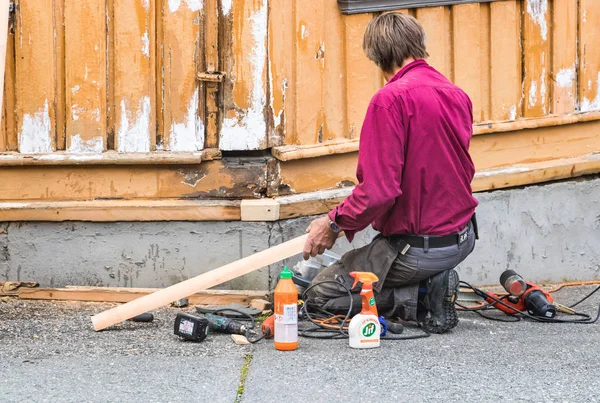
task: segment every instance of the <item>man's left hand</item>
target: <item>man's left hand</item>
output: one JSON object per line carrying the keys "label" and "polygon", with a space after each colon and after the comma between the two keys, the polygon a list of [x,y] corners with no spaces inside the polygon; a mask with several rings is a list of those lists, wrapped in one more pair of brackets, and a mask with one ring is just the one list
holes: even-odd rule
{"label": "man's left hand", "polygon": [[309,235],[304,247],[303,255],[305,260],[308,260],[310,256],[314,257],[324,253],[326,249],[331,249],[335,243],[338,237],[338,234],[332,230],[329,225],[329,217],[327,216],[312,221],[306,231]]}

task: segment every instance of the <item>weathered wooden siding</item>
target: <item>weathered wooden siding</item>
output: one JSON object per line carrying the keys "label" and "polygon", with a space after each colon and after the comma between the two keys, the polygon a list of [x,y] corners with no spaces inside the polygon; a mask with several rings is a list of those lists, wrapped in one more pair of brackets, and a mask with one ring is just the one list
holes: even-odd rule
{"label": "weathered wooden siding", "polygon": [[[0,170],[0,200],[82,201],[99,199],[255,198],[352,186],[361,124],[370,98],[384,83],[381,72],[362,52],[362,35],[373,14],[341,15],[335,0],[90,0],[81,2],[61,0],[18,0],[9,25],[3,117],[0,132],[0,165],[12,165]],[[502,1],[400,10],[416,17],[426,29],[430,63],[467,92],[473,101],[475,126],[471,149],[478,171],[554,160],[535,179],[558,177],[547,172],[567,172],[569,158],[598,152],[600,143],[600,0],[506,0]],[[230,152],[251,152],[247,161],[232,162]],[[501,186],[489,177],[486,183]],[[79,165],[71,171],[65,164]]]}

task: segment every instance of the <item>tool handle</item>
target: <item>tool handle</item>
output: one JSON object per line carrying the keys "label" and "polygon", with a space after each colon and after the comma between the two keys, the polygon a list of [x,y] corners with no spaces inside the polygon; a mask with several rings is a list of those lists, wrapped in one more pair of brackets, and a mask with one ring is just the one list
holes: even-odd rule
{"label": "tool handle", "polygon": [[154,318],[153,314],[151,313],[145,313],[138,315],[130,319],[129,320],[129,321],[138,322],[152,322]]}

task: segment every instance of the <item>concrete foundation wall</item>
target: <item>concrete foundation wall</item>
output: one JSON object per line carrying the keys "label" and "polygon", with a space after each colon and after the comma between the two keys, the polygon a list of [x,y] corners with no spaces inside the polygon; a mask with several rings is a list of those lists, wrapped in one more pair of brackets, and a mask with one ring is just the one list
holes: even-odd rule
{"label": "concrete foundation wall", "polygon": [[[0,280],[37,281],[44,287],[75,285],[146,287],[164,287],[202,273],[302,234],[312,218],[302,218],[274,223],[177,222],[133,223],[47,223],[33,222],[0,224]],[[573,181],[476,194],[481,203],[477,210],[481,237],[474,252],[458,269],[461,279],[477,284],[496,284],[503,269],[511,268],[532,280],[594,280],[600,276],[600,177],[595,176]],[[299,260],[300,256],[234,280],[220,288],[243,289],[266,289],[273,286],[272,278],[284,264],[292,265]],[[352,245],[344,239],[337,243],[333,251],[340,253],[369,242],[375,234],[371,228],[358,235]]]}

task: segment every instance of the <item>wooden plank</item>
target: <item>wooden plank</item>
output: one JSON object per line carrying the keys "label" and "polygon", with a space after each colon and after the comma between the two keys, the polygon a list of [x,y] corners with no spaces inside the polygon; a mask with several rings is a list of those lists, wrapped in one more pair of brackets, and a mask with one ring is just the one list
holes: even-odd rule
{"label": "wooden plank", "polygon": [[173,151],[198,151],[203,149],[205,140],[204,123],[200,117],[199,103],[200,97],[199,88],[196,78],[200,45],[200,12],[203,3],[197,0],[189,1],[174,1],[160,0],[162,5],[161,37],[162,57],[161,63],[162,73],[162,87],[161,108],[163,112],[162,122],[163,128],[162,136],[163,146],[158,147]]}
{"label": "wooden plank", "polygon": [[25,153],[37,153],[52,152],[55,148],[56,143],[55,98],[55,84],[53,71],[54,61],[54,40],[53,17],[54,9],[52,0],[40,0],[35,2],[27,1],[17,1],[16,50],[16,88],[18,133],[19,151]]}
{"label": "wooden plank", "polygon": [[[19,299],[34,300],[51,300],[74,301],[104,302],[125,303],[129,302],[141,297],[149,295],[159,290],[154,288],[129,288],[107,287],[69,287],[65,288],[20,288],[18,293]],[[268,293],[267,291],[246,291],[224,290],[207,290],[193,294],[188,297],[190,305],[227,305],[231,303],[236,303],[244,305],[248,305],[257,298],[265,298]]]}
{"label": "wooden plank", "polygon": [[15,19],[13,13],[9,19],[6,57],[4,79],[3,102],[2,115],[2,123],[0,127],[2,131],[0,135],[0,150],[5,151],[16,151],[18,148],[16,114],[15,73]]}
{"label": "wooden plank", "polygon": [[383,79],[380,69],[370,60],[366,56],[362,48],[363,37],[366,27],[373,17],[372,13],[352,15],[344,16],[346,57],[345,65],[346,87],[346,116],[347,122],[346,137],[350,139],[358,139],[362,128],[362,124],[371,98],[382,85]]}
{"label": "wooden plank", "polygon": [[[504,188],[515,187],[544,182],[600,173],[600,155],[595,153],[577,157],[551,160],[486,170],[477,171],[472,186],[475,192]],[[352,193],[353,187],[348,188],[314,192],[275,198],[280,205],[280,219],[286,219],[327,213]]]}
{"label": "wooden plank", "polygon": [[106,6],[104,0],[90,0],[81,2],[65,1],[65,73],[66,109],[67,113],[66,122],[66,148],[69,153],[100,153],[107,149],[106,137],[107,127],[107,93],[106,89],[107,77],[107,71],[106,48],[107,44],[106,29]]}
{"label": "wooden plank", "polygon": [[241,221],[256,221],[260,222],[265,221],[277,221],[279,218],[279,204],[272,199],[268,198],[264,198],[256,200],[241,200]]}
{"label": "wooden plank", "polygon": [[55,97],[56,119],[56,150],[65,150],[66,146],[66,104],[65,81],[65,31],[64,8],[65,0],[54,0],[54,27],[55,43],[54,61],[55,69]]}
{"label": "wooden plank", "polygon": [[322,30],[325,23],[324,2],[320,0],[301,1],[297,4],[295,16],[296,37],[297,37],[295,86],[296,90],[296,137],[299,144],[317,143],[324,140],[325,122],[323,91],[323,74],[325,59]]}
{"label": "wooden plank", "polygon": [[201,290],[207,289],[223,283],[300,253],[303,249],[305,243],[308,238],[307,234],[236,261],[190,279],[117,307],[93,316],[92,321],[95,330],[98,331],[142,313],[158,308],[178,299],[187,297]]}
{"label": "wooden plank", "polygon": [[[7,52],[9,37],[9,14],[10,0],[2,0],[0,3],[0,118],[3,118],[5,108],[4,101],[5,86],[4,85],[7,56]],[[0,150],[6,150],[6,126],[3,119],[0,123]]]}
{"label": "wooden plank", "polygon": [[524,105],[523,116],[528,117],[538,117],[548,114],[550,110],[550,92],[552,87],[549,81],[549,76],[551,69],[551,32],[549,28],[551,23],[548,5],[548,0],[529,0],[522,3],[523,11],[523,43],[524,65]]}
{"label": "wooden plank", "polygon": [[453,27],[453,45],[454,83],[463,89],[469,96],[472,102],[473,108],[473,118],[476,123],[482,120],[482,98],[481,94],[482,82],[481,59],[485,56],[481,54],[481,33],[480,22],[481,14],[479,2],[471,4],[457,5],[452,7]]}
{"label": "wooden plank", "polygon": [[267,110],[267,66],[268,0],[254,0],[252,1],[237,1],[233,2],[226,19],[225,29],[226,33],[223,43],[222,51],[223,69],[227,74],[224,90],[224,118],[220,133],[219,148],[223,150],[259,150],[267,147],[267,119],[265,114]]}
{"label": "wooden plank", "polygon": [[579,61],[580,65],[579,78],[579,91],[580,109],[583,113],[600,109],[600,23],[600,2],[593,0],[580,0],[580,27],[579,50]]}
{"label": "wooden plank", "polygon": [[480,85],[480,92],[481,112],[479,120],[483,122],[491,120],[491,99],[493,95],[491,88],[491,12],[490,3],[480,3],[480,50],[481,48],[480,65],[481,78]]}
{"label": "wooden plank", "polygon": [[27,167],[7,167],[0,170],[0,200],[26,201],[31,200],[90,200],[112,198],[130,200],[137,199],[170,198],[204,199],[209,198],[261,198],[261,192],[265,192],[268,186],[268,165],[266,160],[232,160],[225,161],[209,161],[196,165],[172,166],[168,165],[156,166],[151,165],[125,166],[71,166],[41,167],[34,169]]}
{"label": "wooden plank", "polygon": [[495,2],[490,4],[490,69],[491,119],[497,121],[515,120],[522,115],[521,99],[522,95],[522,66],[521,57],[522,57],[520,40],[521,36],[521,20],[519,3],[515,0]]}
{"label": "wooden plank", "polygon": [[183,165],[199,164],[203,161],[210,161],[221,158],[220,150],[216,149],[207,149],[200,152],[190,153],[185,152],[135,153],[118,153],[114,151],[108,151],[104,153],[91,155],[84,158],[80,156],[62,152],[57,152],[50,154],[24,154],[12,152],[0,153],[0,166],[50,166],[73,165],[85,166],[96,165]]}
{"label": "wooden plank", "polygon": [[297,0],[279,0],[276,8],[272,6],[269,11],[269,62],[271,100],[270,104],[271,112],[271,121],[269,126],[268,143],[270,147],[279,146],[288,142],[292,142],[295,134],[295,87],[293,81],[295,73],[296,39],[295,31],[294,8]]}
{"label": "wooden plank", "polygon": [[428,62],[450,80],[454,80],[454,73],[452,61],[453,46],[452,45],[452,19],[450,13],[450,7],[439,6],[437,7],[430,7],[418,8],[416,11],[416,17],[422,25],[425,31],[427,40],[427,50],[430,55]]}
{"label": "wooden plank", "polygon": [[[203,37],[205,60],[199,60],[204,65],[198,66],[199,71],[214,72],[219,72],[221,68],[219,55],[220,35],[220,20],[221,12],[218,6],[217,0],[206,0],[204,6],[204,24]],[[200,97],[200,103],[206,106],[200,106],[200,114],[204,113],[205,129],[206,136],[205,143],[205,147],[218,147],[218,142],[221,106],[220,99],[221,84],[217,82],[200,81],[201,93],[206,95]]]}
{"label": "wooden plank", "polygon": [[32,202],[22,203],[0,202],[0,217],[4,221],[52,221],[56,222],[69,221],[114,222],[177,221],[239,221],[241,218],[239,201],[216,201],[194,200],[137,200],[133,201],[121,200],[94,200],[96,201],[78,202],[63,201],[49,202]]}
{"label": "wooden plank", "polygon": [[577,100],[577,41],[578,19],[578,6],[576,1],[568,0],[554,0],[553,4],[552,21],[552,80],[553,84],[551,113],[556,114],[569,114],[575,111]]}
{"label": "wooden plank", "polygon": [[[345,18],[339,11],[337,2],[330,2],[323,2],[323,17],[325,22],[322,27],[321,39],[322,45],[318,48],[316,56],[321,67],[322,92],[321,96],[323,109],[323,124],[317,139],[319,143],[350,136],[347,114],[348,94],[356,88],[347,88],[347,62],[345,45],[348,41],[345,37]],[[379,86],[362,92],[362,97],[367,101]],[[366,72],[377,72],[372,64],[367,67]],[[361,50],[363,62],[368,61]],[[367,85],[375,80],[367,80]]]}
{"label": "wooden plank", "polygon": [[115,112],[115,149],[121,152],[148,152],[155,148],[155,87],[156,83],[155,74],[155,8],[149,0],[114,0],[113,35],[114,41],[114,76],[113,80],[114,92],[111,104]]}

